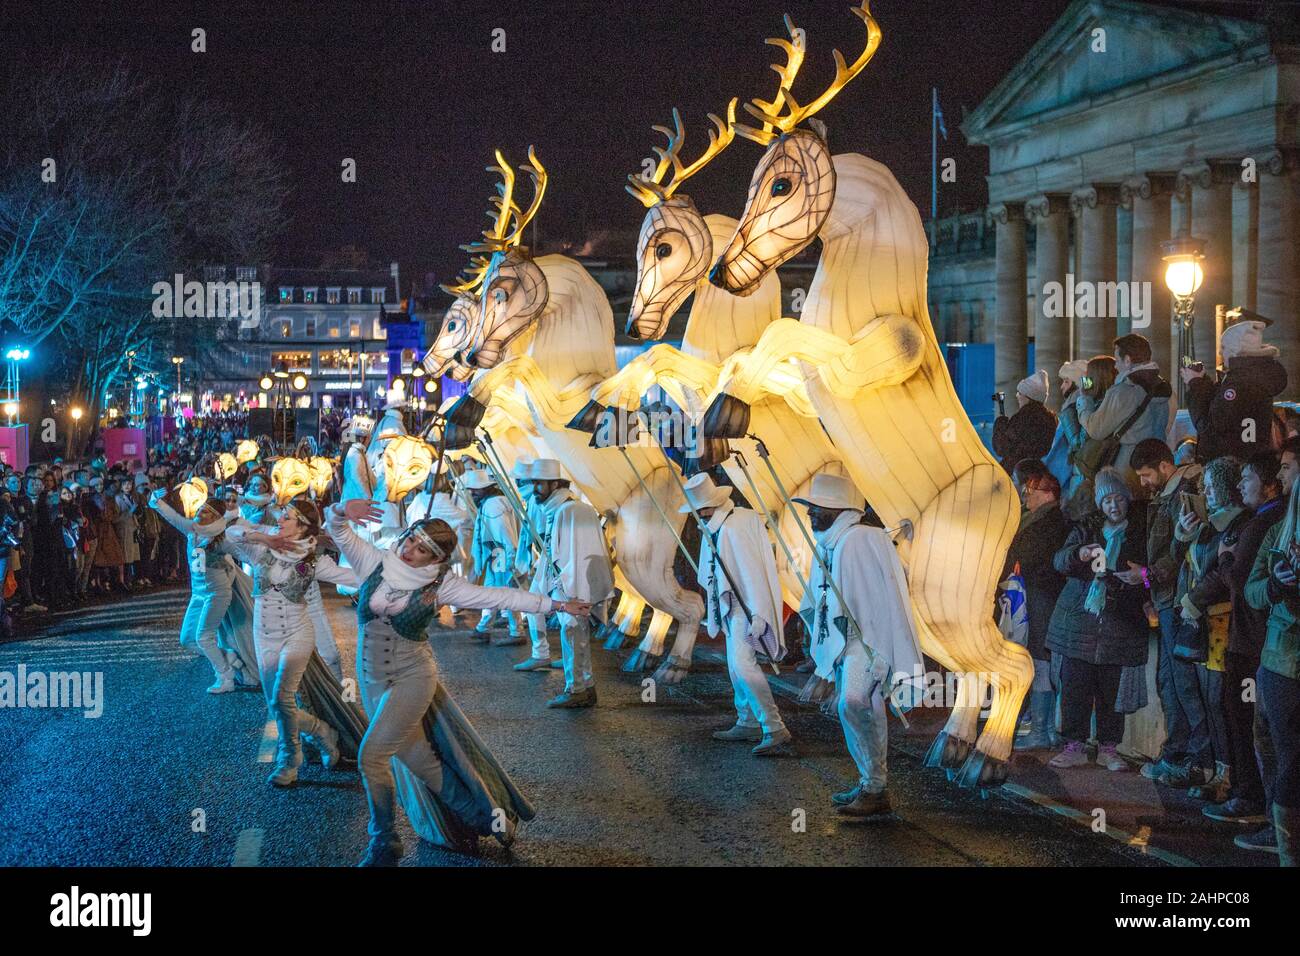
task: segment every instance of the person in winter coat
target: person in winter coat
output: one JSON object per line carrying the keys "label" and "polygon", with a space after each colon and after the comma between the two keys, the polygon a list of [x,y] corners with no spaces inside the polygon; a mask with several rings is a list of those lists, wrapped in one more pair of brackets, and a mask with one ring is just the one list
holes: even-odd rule
{"label": "person in winter coat", "polygon": [[1050,656],[1046,644],[1050,621],[1067,577],[1054,566],[1055,555],[1063,546],[1072,528],[1060,508],[1060,484],[1040,461],[1027,460],[1017,464],[1013,478],[1025,508],[1017,531],[1009,548],[1001,581],[1018,571],[1024,584],[1026,614],[1028,619],[1028,649],[1034,660],[1035,673],[1029,704],[1032,723],[1031,733],[1017,740],[1015,745],[1019,750],[1053,747],[1055,738],[1055,694],[1051,682]]}
{"label": "person in winter coat", "polygon": [[1109,355],[1097,355],[1088,360],[1078,389],[1073,392],[1074,406],[1072,413],[1063,412],[1062,420],[1070,427],[1077,426],[1077,430],[1071,434],[1069,457],[1071,468],[1070,480],[1063,486],[1062,510],[1071,521],[1081,521],[1095,512],[1091,479],[1083,474],[1077,457],[1090,437],[1082,423],[1085,417],[1099,407],[1116,380],[1117,374],[1114,358]]}
{"label": "person in winter coat", "polygon": [[[1205,768],[1210,780],[1197,779],[1189,791],[1189,797],[1217,802],[1226,798],[1229,761],[1228,733],[1222,706],[1224,664],[1228,640],[1226,618],[1230,614],[1229,593],[1217,576],[1220,542],[1234,542],[1250,516],[1237,490],[1242,466],[1236,459],[1225,457],[1209,462],[1203,474],[1208,521],[1202,521],[1193,509],[1184,511],[1175,532],[1176,537],[1187,544],[1187,555],[1180,572],[1178,602],[1181,621],[1197,623],[1208,629],[1207,661],[1195,664],[1199,687],[1207,716],[1214,763]],[[1156,781],[1168,784],[1173,782],[1160,775]]]}
{"label": "person in winter coat", "polygon": [[1049,384],[1047,373],[1040,369],[1036,374],[1021,381],[1017,387],[1018,410],[1011,416],[1000,415],[994,423],[991,441],[993,450],[1009,474],[1018,462],[1025,459],[1042,459],[1052,447],[1058,419],[1045,405],[1048,394]]}
{"label": "person in winter coat", "polygon": [[1137,334],[1129,334],[1115,340],[1116,381],[1096,409],[1080,411],[1080,420],[1090,438],[1099,440],[1118,435],[1120,447],[1113,465],[1123,471],[1129,467],[1129,460],[1134,446],[1144,439],[1154,437],[1165,441],[1176,417],[1176,405],[1170,385],[1160,376],[1158,366],[1152,359],[1150,344],[1146,338]]}
{"label": "person in winter coat", "polygon": [[1076,767],[1087,763],[1086,742],[1091,735],[1092,717],[1096,719],[1097,763],[1111,771],[1124,770],[1128,766],[1116,750],[1124,732],[1124,715],[1116,709],[1123,668],[1144,665],[1147,659],[1148,625],[1145,610],[1146,590],[1142,574],[1146,548],[1144,512],[1131,507],[1133,495],[1122,473],[1114,468],[1101,469],[1094,482],[1095,503],[1101,513],[1076,526],[1054,558],[1056,569],[1068,577],[1050,621],[1046,646],[1061,656],[1061,733],[1068,743],[1049,763],[1056,768]]}
{"label": "person in winter coat", "polygon": [[1161,440],[1152,438],[1135,445],[1130,463],[1149,498],[1146,506],[1147,528],[1147,575],[1151,601],[1159,619],[1160,633],[1157,684],[1167,735],[1157,759],[1143,766],[1140,773],[1151,780],[1164,779],[1168,785],[1186,787],[1204,782],[1203,770],[1212,764],[1209,724],[1195,665],[1172,656],[1180,621],[1177,604],[1179,575],[1186,553],[1186,543],[1175,536],[1184,493],[1199,494],[1202,468],[1199,464],[1176,465],[1169,447]]}
{"label": "person in winter coat", "polygon": [[1277,454],[1265,450],[1248,459],[1242,467],[1238,490],[1246,510],[1245,519],[1227,533],[1218,546],[1217,567],[1205,576],[1199,588],[1189,596],[1191,604],[1201,611],[1212,601],[1230,600],[1231,608],[1221,703],[1227,734],[1228,751],[1227,762],[1231,766],[1230,789],[1222,801],[1201,809],[1208,818],[1225,822],[1261,824],[1267,822],[1267,796],[1257,757],[1254,729],[1256,714],[1255,698],[1240,692],[1248,680],[1253,682],[1259,663],[1267,625],[1267,614],[1251,607],[1245,598],[1245,587],[1265,534],[1282,518],[1286,504],[1278,478],[1279,462]]}
{"label": "person in winter coat", "polygon": [[1278,360],[1278,348],[1263,343],[1263,330],[1273,322],[1248,310],[1236,309],[1228,313],[1231,322],[1222,332],[1221,349],[1226,365],[1216,377],[1188,368],[1179,370],[1186,385],[1186,404],[1198,437],[1198,456],[1201,461],[1210,461],[1227,454],[1242,459],[1272,446],[1274,420],[1272,400],[1286,389],[1288,382],[1286,370]]}
{"label": "person in winter coat", "polygon": [[1062,365],[1058,373],[1061,397],[1060,410],[1057,420],[1057,426],[1052,445],[1047,454],[1042,460],[1058,481],[1062,489],[1062,500],[1065,500],[1071,490],[1072,462],[1073,453],[1081,446],[1085,435],[1079,422],[1077,399],[1087,372],[1087,362],[1082,359],[1076,359]]}

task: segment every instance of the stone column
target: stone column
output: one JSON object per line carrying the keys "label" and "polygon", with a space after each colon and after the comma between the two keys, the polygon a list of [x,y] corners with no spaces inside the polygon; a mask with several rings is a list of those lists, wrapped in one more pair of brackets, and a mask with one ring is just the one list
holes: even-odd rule
{"label": "stone column", "polygon": [[[1081,245],[1076,282],[1089,282],[1095,293],[1103,283],[1114,283],[1116,279],[1116,210],[1120,199],[1118,186],[1106,184],[1092,184],[1071,193],[1072,210],[1081,223]],[[1095,355],[1112,353],[1116,326],[1116,316],[1108,313],[1104,301],[1100,302],[1094,296],[1095,310],[1104,314],[1093,316],[1076,316],[1075,323],[1078,329],[1079,357],[1087,359]]]}
{"label": "stone column", "polygon": [[1181,170],[1180,175],[1190,186],[1192,210],[1191,232],[1194,237],[1205,240],[1204,281],[1195,298],[1195,317],[1193,327],[1195,358],[1212,368],[1215,364],[1217,345],[1215,334],[1215,304],[1231,306],[1233,274],[1232,184],[1240,167],[1233,163],[1203,162]]}
{"label": "stone column", "polygon": [[1275,321],[1267,331],[1265,338],[1281,350],[1280,360],[1287,369],[1289,380],[1284,397],[1300,395],[1300,170],[1300,150],[1285,147],[1262,158],[1259,163],[1259,256],[1257,292],[1257,312]]}
{"label": "stone column", "polygon": [[1233,198],[1233,260],[1232,305],[1257,310],[1256,288],[1258,276],[1259,191],[1257,182],[1249,183],[1242,182],[1239,174],[1232,190]]}
{"label": "stone column", "polygon": [[1020,203],[1006,203],[988,208],[988,216],[996,225],[995,272],[996,279],[995,366],[996,388],[1011,396],[1020,380],[1027,375],[1027,349],[1028,327],[1027,302],[1027,261],[1024,205]]}
{"label": "stone column", "polygon": [[1069,311],[1065,304],[1070,234],[1070,217],[1069,198],[1068,194],[1044,194],[1028,202],[1025,207],[1028,219],[1036,225],[1035,297],[1036,301],[1035,334],[1035,365],[1048,372],[1051,388],[1049,403],[1053,408],[1059,404],[1059,385],[1057,373],[1061,365],[1070,359],[1071,351]]}
{"label": "stone column", "polygon": [[1148,289],[1151,299],[1145,302],[1146,318],[1134,316],[1132,330],[1147,337],[1151,343],[1154,360],[1158,362],[1166,378],[1171,378],[1177,366],[1176,344],[1170,294],[1164,280],[1161,243],[1170,237],[1171,199],[1176,183],[1174,174],[1151,173],[1127,180],[1122,186],[1121,200],[1132,207],[1133,234],[1131,280],[1142,284],[1141,291],[1145,301]]}

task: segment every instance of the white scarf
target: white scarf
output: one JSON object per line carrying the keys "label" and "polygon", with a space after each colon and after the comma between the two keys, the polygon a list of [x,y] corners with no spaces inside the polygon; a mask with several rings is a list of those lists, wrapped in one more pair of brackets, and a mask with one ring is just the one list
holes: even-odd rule
{"label": "white scarf", "polygon": [[400,542],[394,542],[382,555],[382,579],[393,588],[402,591],[413,591],[433,583],[438,576],[441,566],[438,562],[433,562],[422,567],[414,567],[403,560],[399,554]]}

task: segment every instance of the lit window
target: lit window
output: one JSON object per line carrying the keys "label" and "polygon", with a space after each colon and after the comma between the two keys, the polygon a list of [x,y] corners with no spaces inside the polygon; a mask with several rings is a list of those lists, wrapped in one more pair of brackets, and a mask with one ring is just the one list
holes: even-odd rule
{"label": "lit window", "polygon": [[362,333],[362,319],[354,317],[349,319],[349,338],[360,338]]}
{"label": "lit window", "polygon": [[316,304],[318,290],[315,288],[306,288],[304,291],[304,302],[308,304]]}
{"label": "lit window", "polygon": [[292,302],[293,298],[293,289],[290,287],[279,287],[279,300],[282,302]]}
{"label": "lit window", "polygon": [[373,321],[371,337],[375,339],[387,339],[380,320],[377,316]]}
{"label": "lit window", "polygon": [[371,304],[383,304],[386,300],[386,288],[371,288]]}
{"label": "lit window", "polygon": [[328,337],[337,339],[341,337],[340,324],[340,319],[331,319],[329,322]]}
{"label": "lit window", "polygon": [[361,288],[348,288],[348,304],[361,304]]}
{"label": "lit window", "polygon": [[292,322],[289,320],[281,320],[280,325],[280,337],[285,338],[290,338],[292,334]]}
{"label": "lit window", "polygon": [[338,304],[340,300],[340,288],[336,287],[327,288],[327,296],[326,300],[328,304]]}

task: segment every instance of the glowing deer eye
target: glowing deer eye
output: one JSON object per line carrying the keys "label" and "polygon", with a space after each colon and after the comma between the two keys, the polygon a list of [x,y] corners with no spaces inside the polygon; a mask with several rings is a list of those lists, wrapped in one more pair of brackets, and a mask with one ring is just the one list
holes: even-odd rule
{"label": "glowing deer eye", "polygon": [[662,259],[668,257],[672,252],[672,248],[669,243],[663,242],[665,243],[659,243],[656,248],[656,254],[657,258]]}
{"label": "glowing deer eye", "polygon": [[792,188],[792,184],[789,178],[785,177],[781,177],[774,182],[771,188],[771,195],[776,196],[782,196],[788,194]]}
{"label": "glowing deer eye", "polygon": [[459,324],[457,321],[453,320],[448,323],[447,328],[449,332],[453,332],[457,329]]}

